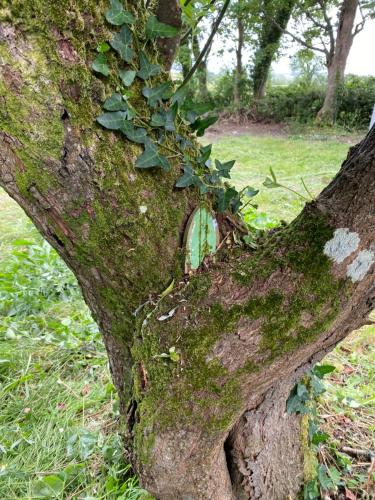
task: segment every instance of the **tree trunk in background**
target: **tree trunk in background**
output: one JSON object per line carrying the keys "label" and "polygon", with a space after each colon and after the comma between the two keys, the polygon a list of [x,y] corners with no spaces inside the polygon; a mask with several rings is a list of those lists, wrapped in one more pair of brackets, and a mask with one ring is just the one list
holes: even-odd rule
{"label": "tree trunk in background", "polygon": [[[203,102],[207,101],[209,98],[209,94],[207,84],[207,60],[206,56],[199,65],[197,70],[196,75],[198,82],[198,92],[199,100]],[[199,56],[200,52],[199,40],[197,35],[193,35],[192,44],[193,54],[196,61]]]}
{"label": "tree trunk in background", "polygon": [[333,122],[335,118],[337,103],[337,94],[339,89],[343,82],[347,60],[354,38],[353,30],[356,13],[358,6],[358,0],[344,0],[341,7],[338,27],[334,49],[334,53],[330,55],[327,61],[328,77],[326,96],[322,107],[317,116],[317,120],[322,121]]}
{"label": "tree trunk in background", "polygon": [[252,71],[253,85],[253,92],[255,102],[264,97],[266,85],[272,62],[279,48],[280,42],[283,34],[283,30],[287,27],[293,8],[295,4],[295,0],[288,0],[279,4],[269,0],[264,0],[263,5],[264,12],[260,34],[258,47],[255,54],[254,66]]}
{"label": "tree trunk in background", "polygon": [[237,19],[237,29],[238,35],[236,51],[236,68],[235,75],[234,96],[234,100],[235,106],[238,110],[241,106],[241,82],[243,75],[242,53],[244,44],[244,27],[243,22],[240,16]]}
{"label": "tree trunk in background", "polygon": [[[96,77],[90,69],[97,42],[112,36],[103,16],[108,6],[105,0],[70,0],[69,9],[60,2],[12,0],[0,12],[0,185],[21,205],[37,227],[74,272],[105,341],[113,380],[118,392],[127,453],[144,486],[160,500],[229,500],[243,498],[274,500],[297,497],[304,481],[298,417],[286,415],[285,401],[295,381],[349,333],[363,324],[375,304],[374,263],[375,185],[375,127],[359,146],[352,149],[340,172],[314,203],[308,204],[296,221],[260,241],[257,251],[227,250],[204,270],[192,276],[183,276],[183,237],[188,217],[200,201],[195,189],[177,190],[174,185],[182,170],[176,160],[170,172],[136,170],[133,163],[142,149],[116,134],[100,128],[96,122],[103,100],[111,94],[117,79]],[[134,86],[131,103],[144,109],[140,86]],[[173,346],[179,355],[179,361],[159,357]],[[128,7],[142,19],[140,2],[128,2]],[[167,297],[159,297],[174,277],[175,287]],[[168,322],[159,319],[173,309],[174,313]]]}
{"label": "tree trunk in background", "polygon": [[182,44],[180,44],[178,55],[178,60],[181,65],[182,69],[182,72],[183,80],[185,79],[192,67],[192,56],[191,37],[189,36],[190,37],[186,38]]}

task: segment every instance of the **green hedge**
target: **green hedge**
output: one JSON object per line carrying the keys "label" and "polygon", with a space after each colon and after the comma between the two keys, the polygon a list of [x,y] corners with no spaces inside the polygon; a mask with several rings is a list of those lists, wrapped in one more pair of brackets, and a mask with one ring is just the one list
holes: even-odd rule
{"label": "green hedge", "polygon": [[[293,83],[285,86],[275,86],[268,88],[266,97],[257,105],[257,113],[260,118],[277,122],[292,120],[307,123],[314,120],[323,103],[325,94],[325,84],[315,84],[308,88],[297,83]],[[350,75],[345,78],[345,82],[338,92],[338,107],[336,117],[336,123],[350,129],[360,129],[368,127],[375,102],[375,77],[362,77]],[[233,75],[228,73],[215,80],[211,94],[214,101],[219,109],[230,108],[233,104]],[[251,93],[251,81],[241,83],[243,87],[242,98],[242,107],[249,110],[253,109],[253,99]]]}

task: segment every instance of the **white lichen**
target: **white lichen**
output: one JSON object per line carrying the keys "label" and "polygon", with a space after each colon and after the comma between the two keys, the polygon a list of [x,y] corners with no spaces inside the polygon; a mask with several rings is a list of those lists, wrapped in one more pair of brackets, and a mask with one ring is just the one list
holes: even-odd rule
{"label": "white lichen", "polygon": [[335,263],[339,264],[341,263],[354,252],[356,251],[359,245],[360,241],[359,235],[355,232],[350,232],[349,228],[339,228],[335,230],[333,238],[326,243],[324,249],[324,254],[331,258]]}
{"label": "white lichen", "polygon": [[374,261],[375,255],[374,251],[368,250],[362,250],[357,256],[352,263],[348,266],[347,271],[347,276],[354,282],[360,281],[364,278]]}

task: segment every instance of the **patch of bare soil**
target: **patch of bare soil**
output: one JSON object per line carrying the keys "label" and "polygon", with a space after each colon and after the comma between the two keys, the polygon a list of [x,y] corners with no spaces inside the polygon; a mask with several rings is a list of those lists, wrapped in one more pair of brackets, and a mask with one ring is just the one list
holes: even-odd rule
{"label": "patch of bare soil", "polygon": [[362,140],[366,132],[348,132],[333,128],[306,127],[299,130],[292,130],[290,126],[286,123],[270,123],[258,121],[251,121],[241,116],[232,115],[231,117],[225,116],[220,117],[219,121],[207,129],[205,136],[209,141],[214,142],[222,137],[248,135],[258,137],[284,137],[300,135],[307,139],[321,141],[328,141],[326,140],[341,142],[351,146],[356,144]]}
{"label": "patch of bare soil", "polygon": [[208,129],[205,134],[206,138],[213,141],[224,136],[248,135],[257,136],[287,136],[289,133],[289,128],[287,124],[279,123],[272,123],[244,121],[233,118],[222,118]]}

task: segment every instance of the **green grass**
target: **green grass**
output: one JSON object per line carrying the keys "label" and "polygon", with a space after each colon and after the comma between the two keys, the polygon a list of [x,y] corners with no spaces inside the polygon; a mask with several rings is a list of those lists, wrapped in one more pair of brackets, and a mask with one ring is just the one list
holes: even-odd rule
{"label": "green grass", "polygon": [[[117,400],[110,378],[104,349],[100,336],[80,295],[74,277],[47,244],[43,242],[20,208],[0,191],[0,499],[30,498],[119,499],[128,500],[147,497],[137,484],[122,456],[121,440],[119,435]],[[374,356],[373,327],[355,333],[331,354],[328,360],[338,368],[328,379],[327,391],[320,403],[321,424],[331,438],[319,448],[321,462],[337,467],[348,489],[366,495],[368,463],[358,467],[359,460],[352,459],[340,451],[344,445],[374,449]],[[223,160],[237,159],[233,177],[238,186],[251,185],[260,188],[270,166],[274,169],[278,179],[292,188],[303,192],[299,178],[303,177],[309,189],[316,195],[336,172],[346,155],[348,145],[333,139],[318,140],[311,134],[306,138],[301,137],[279,138],[246,136],[222,138],[214,144],[214,155]],[[303,207],[303,201],[288,191],[263,189],[258,198],[262,223],[269,218],[290,220]]]}
{"label": "green grass", "polygon": [[114,499],[133,500],[146,497],[124,461],[118,426],[118,403],[107,365],[106,353],[99,333],[80,294],[75,278],[48,244],[43,241],[21,210],[1,190],[0,195],[1,214],[0,305],[0,499],[37,498]]}
{"label": "green grass", "polygon": [[289,138],[277,137],[252,137],[246,135],[223,137],[214,143],[213,155],[223,161],[236,159],[236,163],[232,171],[232,179],[238,188],[242,188],[248,185],[262,190],[254,201],[259,205],[259,210],[279,219],[290,221],[302,208],[304,204],[303,199],[284,189],[277,189],[267,190],[261,185],[269,173],[270,166],[274,171],[278,180],[282,183],[306,196],[307,194],[301,182],[302,177],[308,189],[315,196],[326,186],[336,173],[338,169],[348,152],[348,145],[331,139],[323,140],[306,139],[302,137],[294,136]]}

